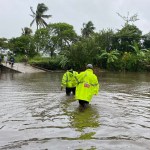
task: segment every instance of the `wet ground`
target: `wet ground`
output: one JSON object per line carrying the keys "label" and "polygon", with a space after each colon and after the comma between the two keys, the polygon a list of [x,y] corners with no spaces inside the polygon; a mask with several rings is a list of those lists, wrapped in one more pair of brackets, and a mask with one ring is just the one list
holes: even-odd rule
{"label": "wet ground", "polygon": [[32,73],[45,72],[45,71],[38,68],[32,67],[31,65],[24,63],[14,63],[12,67],[11,64],[7,63],[3,63],[2,66],[3,64],[3,71],[5,69],[6,71],[6,69],[10,71],[10,69],[12,73],[12,70],[16,72],[25,73]]}
{"label": "wet ground", "polygon": [[78,103],[73,96],[66,97],[65,91],[60,91],[60,85],[62,73],[34,73],[30,74],[12,73],[1,73],[0,76],[0,150],[67,150],[65,149],[74,150],[150,150],[150,73],[113,73],[103,72],[98,75],[101,86],[99,94],[93,98],[89,108],[82,112],[79,111]]}

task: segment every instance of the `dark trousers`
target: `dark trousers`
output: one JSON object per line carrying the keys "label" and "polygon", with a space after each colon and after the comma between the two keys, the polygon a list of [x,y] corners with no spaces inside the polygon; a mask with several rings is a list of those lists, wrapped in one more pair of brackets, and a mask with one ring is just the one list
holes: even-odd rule
{"label": "dark trousers", "polygon": [[81,105],[84,109],[85,108],[88,106],[89,102],[83,100],[79,100],[80,107]]}
{"label": "dark trousers", "polygon": [[68,95],[68,97],[71,93],[72,91],[73,95],[75,95],[76,87],[70,88],[66,87],[66,95]]}

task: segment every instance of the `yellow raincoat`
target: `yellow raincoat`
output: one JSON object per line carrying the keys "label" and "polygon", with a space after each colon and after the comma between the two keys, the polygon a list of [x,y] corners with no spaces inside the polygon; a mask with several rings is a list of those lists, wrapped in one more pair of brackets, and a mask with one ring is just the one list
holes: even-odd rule
{"label": "yellow raincoat", "polygon": [[76,83],[77,85],[76,81],[75,76],[79,73],[75,71],[72,72],[68,71],[63,75],[61,85],[63,87],[71,88],[76,87]]}
{"label": "yellow raincoat", "polygon": [[90,102],[93,96],[93,95],[97,95],[99,90],[99,85],[98,80],[96,75],[94,74],[92,69],[86,69],[86,71],[82,72],[76,76],[77,84],[76,89],[76,93],[75,98],[78,100],[83,100],[89,102]]}

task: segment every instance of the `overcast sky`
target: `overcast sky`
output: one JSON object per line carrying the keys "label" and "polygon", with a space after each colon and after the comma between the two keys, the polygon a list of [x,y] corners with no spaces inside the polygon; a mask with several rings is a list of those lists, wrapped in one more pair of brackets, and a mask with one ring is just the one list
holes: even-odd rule
{"label": "overcast sky", "polygon": [[[121,29],[125,22],[122,18],[117,15],[117,12],[123,16],[127,16],[129,11],[130,16],[137,14],[140,20],[136,21],[134,24],[141,30],[143,34],[150,32],[150,15],[149,10],[150,4],[150,0],[0,0],[0,38],[4,37],[6,38],[19,37],[22,32],[22,28],[26,27],[30,27],[30,24],[32,20],[30,6],[32,6],[35,12],[38,4],[39,3],[44,3],[49,9],[45,14],[53,15],[51,16],[53,17],[45,20],[48,23],[53,23],[64,22],[69,24],[73,26],[78,35],[80,33],[82,26],[83,28],[83,23],[87,23],[88,21],[92,21],[95,27],[97,32],[101,30],[110,28],[116,31],[116,29]],[[31,28],[34,32],[36,28],[35,24]]]}

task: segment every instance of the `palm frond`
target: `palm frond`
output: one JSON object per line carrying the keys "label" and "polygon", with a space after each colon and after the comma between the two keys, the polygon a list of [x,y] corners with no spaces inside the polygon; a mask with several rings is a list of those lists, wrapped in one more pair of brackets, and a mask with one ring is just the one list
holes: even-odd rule
{"label": "palm frond", "polygon": [[35,21],[35,20],[34,18],[30,24],[30,28],[32,26]]}
{"label": "palm frond", "polygon": [[44,25],[47,26],[49,25],[45,22],[45,20],[44,19],[41,19]]}
{"label": "palm frond", "polygon": [[33,14],[31,16],[35,19],[31,22],[30,26],[32,26],[32,25],[36,20],[37,28],[38,30],[38,27],[42,27],[47,26],[47,24],[44,20],[44,18],[49,18],[53,16],[51,15],[44,15],[44,12],[48,10],[48,7],[43,3],[41,3],[37,5],[36,14],[33,10],[31,6],[30,8]]}
{"label": "palm frond", "polygon": [[36,15],[36,13],[34,12],[32,7],[30,7],[31,10],[34,15]]}
{"label": "palm frond", "polygon": [[31,17],[35,18],[35,15],[30,15]]}

